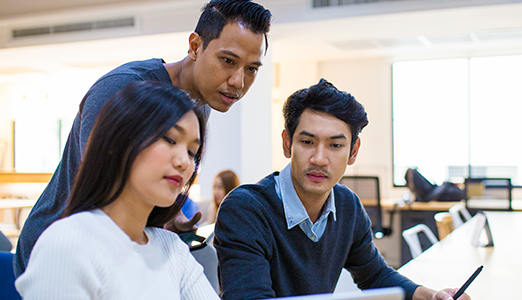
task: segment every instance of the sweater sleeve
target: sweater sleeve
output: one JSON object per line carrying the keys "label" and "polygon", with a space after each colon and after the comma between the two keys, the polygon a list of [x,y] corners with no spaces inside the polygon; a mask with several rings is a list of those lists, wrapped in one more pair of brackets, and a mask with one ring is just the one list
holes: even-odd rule
{"label": "sweater sleeve", "polygon": [[103,277],[106,273],[103,268],[104,264],[96,259],[100,255],[90,255],[98,252],[95,245],[90,244],[81,236],[84,236],[81,228],[70,222],[57,222],[52,225],[41,235],[32,251],[26,271],[16,280],[15,285],[23,299],[92,299],[101,298],[99,293],[104,283]]}
{"label": "sweater sleeve", "polygon": [[400,274],[387,264],[375,245],[372,238],[371,223],[369,218],[361,204],[359,200],[355,201],[356,213],[356,218],[353,243],[346,263],[345,268],[349,270],[353,277],[359,288],[364,289],[384,287],[401,286],[405,291],[407,300],[412,299],[412,295],[418,285]]}
{"label": "sweater sleeve", "polygon": [[241,187],[232,191],[222,203],[219,210],[215,228],[215,237],[214,241],[219,259],[219,270],[222,293],[222,298],[227,300],[238,299],[250,299],[273,298],[275,294],[272,285],[269,260],[272,252],[268,237],[269,229],[265,217],[269,213],[256,201],[254,196],[245,189]]}

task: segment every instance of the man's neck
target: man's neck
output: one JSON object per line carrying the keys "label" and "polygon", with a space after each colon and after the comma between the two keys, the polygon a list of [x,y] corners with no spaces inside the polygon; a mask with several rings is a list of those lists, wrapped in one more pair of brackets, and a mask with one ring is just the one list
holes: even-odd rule
{"label": "man's neck", "polygon": [[320,217],[322,213],[325,204],[328,198],[330,193],[327,193],[323,195],[313,194],[307,193],[296,186],[292,179],[293,186],[301,202],[305,208],[312,223],[315,223]]}
{"label": "man's neck", "polygon": [[170,77],[172,84],[176,86],[189,93],[190,97],[194,99],[201,105],[207,104],[201,100],[201,96],[197,90],[194,79],[193,72],[192,61],[188,55],[185,58],[177,62],[171,63],[165,63],[163,64]]}

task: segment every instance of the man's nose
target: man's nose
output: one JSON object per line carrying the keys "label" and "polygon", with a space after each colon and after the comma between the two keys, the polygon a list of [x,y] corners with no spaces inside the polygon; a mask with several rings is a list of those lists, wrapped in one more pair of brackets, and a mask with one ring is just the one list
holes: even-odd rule
{"label": "man's nose", "polygon": [[228,83],[229,85],[234,87],[237,89],[242,89],[244,86],[244,72],[243,68],[238,68],[238,69],[234,71],[234,72],[230,77],[228,81]]}
{"label": "man's nose", "polygon": [[312,157],[311,158],[311,162],[316,165],[321,166],[326,165],[328,162],[326,151],[325,147],[322,145],[318,145],[316,148],[314,153]]}

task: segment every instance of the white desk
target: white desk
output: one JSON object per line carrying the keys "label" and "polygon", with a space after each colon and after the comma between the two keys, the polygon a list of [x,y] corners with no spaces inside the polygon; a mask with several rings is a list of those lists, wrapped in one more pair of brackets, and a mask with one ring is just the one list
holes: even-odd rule
{"label": "white desk", "polygon": [[476,247],[471,244],[472,235],[475,229],[476,218],[474,218],[464,224],[445,238],[399,269],[400,273],[418,283],[437,290],[448,287],[460,287],[479,266],[483,265],[484,269],[466,291],[474,300],[507,299],[522,299],[522,212],[486,212],[491,229],[495,247]]}
{"label": "white desk", "polygon": [[13,225],[3,226],[2,230],[10,230],[12,229],[17,231],[21,229],[20,216],[21,210],[25,208],[31,208],[36,204],[37,199],[0,199],[0,211],[4,209],[11,209],[14,223]]}

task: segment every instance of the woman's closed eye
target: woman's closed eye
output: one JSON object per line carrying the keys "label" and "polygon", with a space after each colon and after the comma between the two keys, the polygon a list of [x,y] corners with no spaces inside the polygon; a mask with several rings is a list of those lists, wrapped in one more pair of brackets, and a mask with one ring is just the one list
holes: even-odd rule
{"label": "woman's closed eye", "polygon": [[176,144],[176,141],[166,136],[164,136],[163,139],[168,143],[174,145]]}

